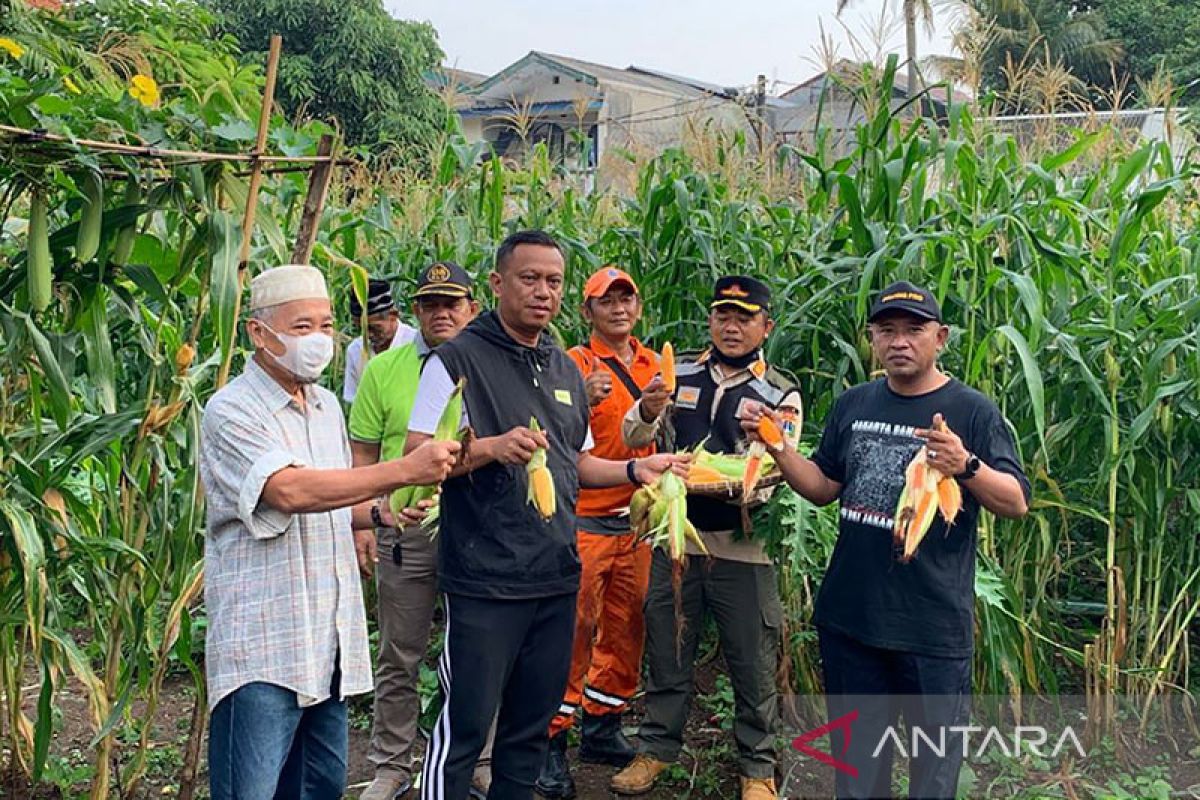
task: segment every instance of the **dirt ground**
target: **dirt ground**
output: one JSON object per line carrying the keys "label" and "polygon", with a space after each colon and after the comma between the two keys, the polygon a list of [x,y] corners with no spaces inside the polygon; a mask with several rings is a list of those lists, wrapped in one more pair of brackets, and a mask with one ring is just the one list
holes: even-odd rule
{"label": "dirt ground", "polygon": [[[12,772],[0,777],[0,798],[15,800],[57,800],[86,797],[92,780],[92,732],[84,699],[68,687],[57,695],[54,712],[59,725],[51,744],[45,781],[35,789]],[[655,791],[644,796],[650,800],[676,800],[683,797],[708,798],[737,797],[737,781],[731,734],[720,727],[721,723],[703,700],[693,704],[684,755],[679,765]],[[171,677],[164,686],[153,732],[146,777],[133,798],[176,797],[193,707],[193,693],[187,676]],[[356,798],[373,776],[368,759],[370,698],[357,698],[352,704],[348,760],[348,798]],[[570,753],[580,800],[615,797],[606,787],[616,768],[578,763],[575,746]],[[697,673],[697,696],[712,695],[717,689],[718,665],[710,663]],[[637,702],[625,719],[628,733],[634,732],[642,710]],[[28,693],[26,711],[32,715],[36,701],[36,674],[25,685],[35,687]],[[197,787],[196,798],[207,798],[207,773],[202,771]],[[0,750],[0,761],[7,762],[8,750]],[[134,708],[135,717],[145,709]]]}

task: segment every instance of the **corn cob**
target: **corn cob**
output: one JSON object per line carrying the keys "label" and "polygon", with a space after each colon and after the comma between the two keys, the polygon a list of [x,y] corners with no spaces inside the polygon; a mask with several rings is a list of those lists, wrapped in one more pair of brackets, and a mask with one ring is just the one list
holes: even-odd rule
{"label": "corn cob", "polygon": [[[451,395],[436,427],[433,439],[437,441],[460,441],[462,437],[461,424],[463,408],[463,390],[465,386],[465,378],[460,378]],[[437,486],[406,486],[395,490],[390,497],[390,507],[393,515],[398,516],[404,508],[416,507],[420,502],[434,498],[437,493]]]}
{"label": "corn cob", "polygon": [[668,393],[673,394],[677,387],[676,369],[673,346],[669,341],[663,345],[661,357],[660,372],[663,384]]}
{"label": "corn cob", "polygon": [[[904,486],[895,513],[893,533],[896,546],[902,548],[900,559],[903,563],[910,562],[939,512],[949,527],[962,509],[963,497],[957,481],[928,463],[928,446],[922,446],[906,469]],[[944,431],[948,429],[944,421],[939,418],[933,427],[937,430]]]}
{"label": "corn cob", "polygon": [[46,195],[40,187],[34,187],[30,200],[30,212],[28,232],[27,275],[29,299],[31,308],[36,312],[44,311],[51,303],[53,274],[49,243]]}
{"label": "corn cob", "polygon": [[82,189],[84,198],[81,210],[76,239],[76,259],[81,263],[88,263],[94,258],[99,248],[103,208],[103,183],[98,172],[90,171],[84,176]]}
{"label": "corn cob", "polygon": [[742,478],[743,488],[743,504],[749,503],[758,482],[763,473],[762,464],[767,448],[777,449],[783,446],[785,440],[782,431],[768,416],[764,415],[759,418],[757,429],[761,440],[753,442],[749,449]]}
{"label": "corn cob", "polygon": [[[528,483],[527,502],[535,507],[544,521],[548,521],[555,515],[557,507],[553,476],[547,465],[547,449],[538,447],[527,466]],[[536,418],[531,418],[530,429],[535,432],[542,431]]]}
{"label": "corn cob", "polygon": [[692,463],[689,467],[688,474],[686,480],[688,484],[706,484],[721,483],[728,480],[727,476],[710,466],[702,464]]}

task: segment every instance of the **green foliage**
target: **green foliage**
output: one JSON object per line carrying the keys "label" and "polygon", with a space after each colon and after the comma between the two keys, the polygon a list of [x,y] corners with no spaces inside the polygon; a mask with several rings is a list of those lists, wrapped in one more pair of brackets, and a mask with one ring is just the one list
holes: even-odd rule
{"label": "green foliage", "polygon": [[1193,104],[1200,96],[1200,87],[1191,85],[1200,75],[1200,3],[1195,0],[1095,0],[1096,11],[1104,16],[1109,33],[1121,43],[1124,56],[1120,65],[1131,79],[1131,90],[1139,82],[1151,81],[1161,67],[1171,76],[1174,86],[1181,90],[1180,100]]}
{"label": "green foliage", "polygon": [[1077,95],[1086,96],[1088,87],[1109,85],[1112,68],[1122,56],[1122,41],[1109,35],[1103,12],[1088,7],[1088,3],[1061,2],[1057,0],[964,0],[965,4],[983,20],[988,29],[987,45],[982,56],[984,87],[1006,93],[1002,107],[1009,112],[1040,110],[1037,88],[1031,92],[1020,85],[1028,76],[1037,76],[1039,69],[1062,67],[1079,83],[1071,87]]}
{"label": "green foliage", "polygon": [[375,151],[395,146],[409,156],[424,158],[441,128],[447,110],[441,99],[424,85],[423,76],[439,67],[443,56],[432,27],[426,23],[403,21],[390,17],[380,0],[203,0],[221,15],[221,28],[235,36],[255,63],[264,64],[270,35],[276,32],[284,37],[277,94],[289,118],[301,115],[329,120],[341,130],[349,143],[365,145]]}

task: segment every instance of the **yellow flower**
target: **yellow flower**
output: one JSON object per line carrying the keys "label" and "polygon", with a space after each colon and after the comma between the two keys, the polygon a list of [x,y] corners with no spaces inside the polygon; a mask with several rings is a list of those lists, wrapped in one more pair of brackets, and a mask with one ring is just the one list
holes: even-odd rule
{"label": "yellow flower", "polygon": [[78,95],[82,94],[81,90],[75,82],[68,76],[64,76],[63,81],[65,87],[72,93]]}
{"label": "yellow flower", "polygon": [[153,78],[145,75],[137,74],[132,77],[129,93],[132,97],[143,105],[149,108],[155,107],[159,100],[159,87]]}
{"label": "yellow flower", "polygon": [[17,42],[9,38],[0,37],[0,50],[5,50],[13,59],[20,59],[25,52],[25,48]]}

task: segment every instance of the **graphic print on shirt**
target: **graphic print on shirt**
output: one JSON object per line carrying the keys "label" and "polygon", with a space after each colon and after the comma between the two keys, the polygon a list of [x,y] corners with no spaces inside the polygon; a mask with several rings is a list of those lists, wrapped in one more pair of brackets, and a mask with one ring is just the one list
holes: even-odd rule
{"label": "graphic print on shirt", "polygon": [[841,495],[841,517],[848,522],[867,525],[891,532],[894,526],[894,513],[904,485],[906,467],[924,443],[915,434],[916,427],[869,420],[855,420],[851,427],[851,439],[847,454],[846,473],[849,479]]}

